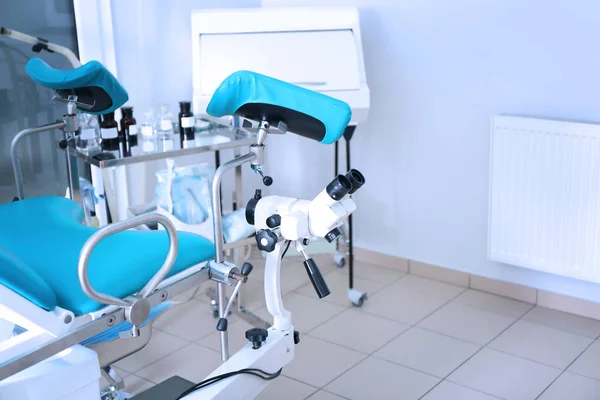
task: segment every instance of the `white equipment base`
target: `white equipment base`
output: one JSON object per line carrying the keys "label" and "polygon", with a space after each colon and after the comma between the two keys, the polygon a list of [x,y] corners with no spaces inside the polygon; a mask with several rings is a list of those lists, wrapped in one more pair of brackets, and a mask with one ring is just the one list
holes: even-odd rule
{"label": "white equipment base", "polygon": [[[290,330],[280,331],[273,327],[268,330],[268,338],[259,349],[253,349],[252,344],[248,343],[234,355],[209,375],[206,379],[229,372],[247,368],[257,368],[269,373],[274,373],[289,363],[294,358],[294,335],[293,326]],[[225,379],[218,383],[208,386],[186,396],[183,400],[204,400],[208,399],[223,400],[241,400],[254,399],[271,381],[264,380],[252,375],[240,374]]]}
{"label": "white equipment base", "polygon": [[77,345],[60,353],[45,361],[37,364],[9,378],[0,381],[0,400],[12,400],[16,399],[23,400],[95,400],[99,399],[99,386],[100,372],[97,354],[93,351],[82,346]]}

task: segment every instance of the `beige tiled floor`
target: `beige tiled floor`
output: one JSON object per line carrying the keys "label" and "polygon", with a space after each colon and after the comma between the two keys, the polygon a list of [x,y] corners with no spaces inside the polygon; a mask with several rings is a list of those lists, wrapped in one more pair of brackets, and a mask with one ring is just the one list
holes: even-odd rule
{"label": "beige tiled floor", "polygon": [[[295,359],[283,369],[283,374],[260,394],[259,400],[285,399],[290,400],[390,399],[413,400],[491,400],[495,399],[586,400],[600,399],[600,322],[453,285],[402,273],[392,269],[356,262],[356,288],[369,292],[369,298],[362,308],[355,308],[346,300],[347,268],[337,269],[329,256],[318,259],[333,294],[324,300],[317,299],[298,259],[287,259],[283,271],[285,305],[292,313],[294,324],[302,333]],[[219,340],[206,298],[201,292],[196,298],[161,317],[154,326],[153,339],[144,350],[116,364],[130,392],[137,393],[175,374],[193,381],[200,381],[220,363]],[[256,260],[247,297],[259,316],[268,317],[263,298],[260,260]],[[235,317],[230,319],[230,347],[235,351],[245,344],[244,332],[251,326]]]}

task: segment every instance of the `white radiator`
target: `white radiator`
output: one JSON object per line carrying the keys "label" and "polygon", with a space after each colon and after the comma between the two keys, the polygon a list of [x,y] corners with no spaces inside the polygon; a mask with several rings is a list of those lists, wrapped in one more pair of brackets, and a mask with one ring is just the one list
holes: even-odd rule
{"label": "white radiator", "polygon": [[490,202],[488,236],[488,255],[491,260],[570,277],[600,283],[600,125],[507,116],[497,116],[492,119],[491,137]]}

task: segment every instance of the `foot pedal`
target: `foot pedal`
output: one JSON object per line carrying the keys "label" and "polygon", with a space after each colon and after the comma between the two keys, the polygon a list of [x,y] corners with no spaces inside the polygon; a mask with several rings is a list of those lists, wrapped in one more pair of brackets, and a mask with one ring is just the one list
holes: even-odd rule
{"label": "foot pedal", "polygon": [[175,400],[184,392],[196,384],[178,376],[174,376],[153,387],[131,398],[130,400]]}

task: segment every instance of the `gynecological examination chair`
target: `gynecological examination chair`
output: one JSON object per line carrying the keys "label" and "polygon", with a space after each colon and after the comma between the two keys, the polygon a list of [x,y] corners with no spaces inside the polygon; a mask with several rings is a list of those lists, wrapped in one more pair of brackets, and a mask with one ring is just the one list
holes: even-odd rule
{"label": "gynecological examination chair", "polygon": [[[230,358],[228,346],[227,318],[232,301],[253,269],[249,263],[239,266],[224,260],[220,202],[220,184],[224,173],[247,162],[257,173],[261,173],[268,134],[290,132],[328,144],[340,139],[352,115],[346,103],[309,90],[249,71],[239,71],[226,78],[215,92],[206,112],[214,116],[236,115],[244,119],[248,130],[256,133],[256,140],[247,153],[222,165],[215,174],[212,189],[215,242],[194,234],[176,231],[169,219],[159,214],[146,214],[111,224],[99,229],[83,225],[83,208],[75,201],[61,197],[23,198],[0,207],[0,399],[89,400],[126,398],[119,391],[124,384],[110,365],[142,349],[151,338],[153,319],[174,307],[173,297],[211,279],[218,284],[220,317],[215,327],[220,331],[223,364],[203,381],[173,395],[172,399],[252,399],[292,360],[299,335],[294,331],[291,314],[283,307],[280,286],[280,266],[284,247],[292,245],[305,255],[304,266],[319,297],[328,296],[329,290],[315,262],[306,252],[306,246],[314,237],[335,241],[342,223],[356,208],[351,195],[366,181],[356,169],[336,177],[312,200],[262,195],[259,189],[247,205],[246,219],[256,227],[257,247],[266,253],[264,288],[266,303],[273,320],[270,329],[255,328],[245,333],[249,343]],[[53,127],[64,131],[69,146],[79,130],[77,113],[101,114],[115,110],[128,100],[127,93],[115,78],[99,63],[93,61],[72,70],[55,70],[39,59],[31,59],[26,68],[28,75],[39,84],[55,91],[66,104],[67,112]],[[134,229],[151,222],[161,224],[166,230],[158,231]],[[105,389],[98,386],[101,375],[110,383]],[[226,298],[226,287],[232,287],[232,295]]]}

